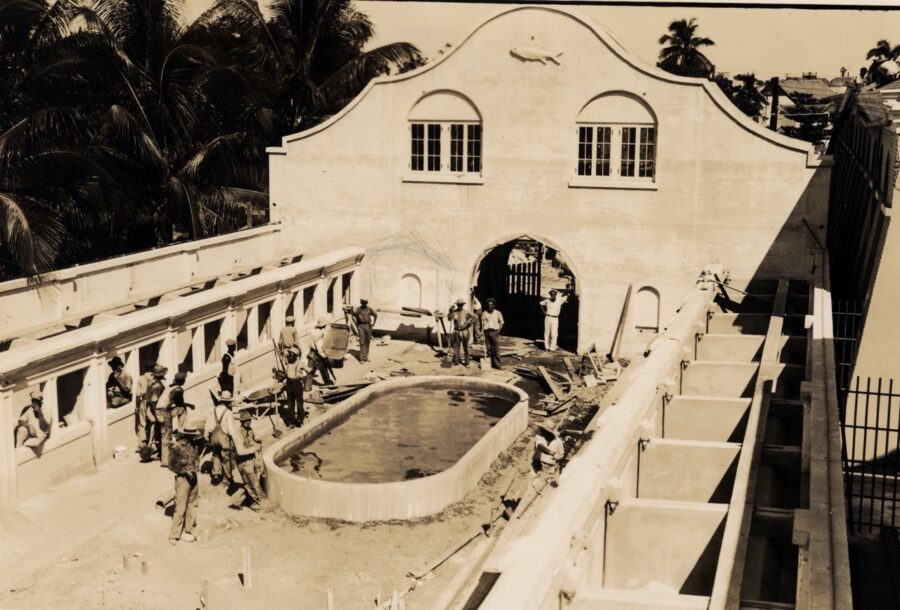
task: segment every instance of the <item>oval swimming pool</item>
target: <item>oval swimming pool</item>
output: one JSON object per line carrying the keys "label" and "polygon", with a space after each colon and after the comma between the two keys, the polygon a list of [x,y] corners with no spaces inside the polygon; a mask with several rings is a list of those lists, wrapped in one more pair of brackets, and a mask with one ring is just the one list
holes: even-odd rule
{"label": "oval swimming pool", "polygon": [[406,519],[437,513],[451,503],[459,500],[474,486],[493,460],[527,427],[528,396],[522,390],[507,384],[471,377],[430,376],[392,379],[374,384],[273,444],[265,453],[270,498],[290,514],[338,518],[351,521]]}

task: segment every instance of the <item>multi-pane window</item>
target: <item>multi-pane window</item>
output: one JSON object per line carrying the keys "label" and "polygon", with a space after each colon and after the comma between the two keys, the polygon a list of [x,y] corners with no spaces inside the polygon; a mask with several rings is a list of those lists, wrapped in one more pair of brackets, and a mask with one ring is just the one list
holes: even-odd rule
{"label": "multi-pane window", "polygon": [[467,147],[467,171],[470,173],[481,173],[481,131],[482,129],[480,124],[467,124],[467,137],[466,141]]}
{"label": "multi-pane window", "polygon": [[420,171],[424,170],[424,143],[425,125],[421,123],[411,124],[411,169],[414,171]]}
{"label": "multi-pane window", "polygon": [[577,176],[590,177],[648,178],[652,180],[655,176],[655,154],[656,142],[655,127],[649,126],[578,125],[578,145]]}
{"label": "multi-pane window", "polygon": [[433,172],[440,171],[441,167],[441,124],[431,123],[427,125],[427,165],[428,171]]}
{"label": "multi-pane window", "polygon": [[640,142],[639,159],[638,176],[644,178],[652,178],[655,174],[655,128],[651,127],[642,127],[640,130]]}
{"label": "multi-pane window", "polygon": [[480,174],[482,165],[482,129],[479,123],[448,122],[412,122],[410,126],[411,148],[410,169],[415,172],[449,173],[456,174],[471,173]]}
{"label": "multi-pane window", "polygon": [[461,124],[451,124],[450,129],[450,139],[451,144],[450,155],[450,171],[455,172],[463,172],[464,144],[464,126]]}

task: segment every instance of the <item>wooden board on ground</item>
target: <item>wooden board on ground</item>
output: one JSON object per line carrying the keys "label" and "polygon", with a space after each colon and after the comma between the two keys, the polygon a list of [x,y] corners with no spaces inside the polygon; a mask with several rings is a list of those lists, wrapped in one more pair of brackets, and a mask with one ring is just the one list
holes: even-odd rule
{"label": "wooden board on ground", "polygon": [[538,366],[538,370],[545,383],[557,399],[558,400],[562,400],[565,398],[565,394],[555,380],[551,376],[545,367],[541,366]]}
{"label": "wooden board on ground", "polygon": [[564,364],[569,374],[570,379],[574,382],[577,382],[578,376],[575,370],[571,357],[565,356],[563,359]]}
{"label": "wooden board on ground", "polygon": [[596,354],[592,353],[588,353],[588,357],[592,367],[594,371],[595,376],[599,379],[601,376],[601,366],[597,359]]}
{"label": "wooden board on ground", "polygon": [[597,378],[593,374],[589,374],[582,377],[586,387],[590,388],[598,386],[599,383]]}

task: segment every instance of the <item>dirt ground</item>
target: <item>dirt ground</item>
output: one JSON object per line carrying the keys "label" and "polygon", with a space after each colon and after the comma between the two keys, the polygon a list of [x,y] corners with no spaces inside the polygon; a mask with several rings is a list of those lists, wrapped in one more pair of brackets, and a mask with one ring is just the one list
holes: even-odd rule
{"label": "dirt ground", "polygon": [[[527,473],[530,461],[532,426],[494,464],[465,499],[431,518],[407,521],[354,524],[323,519],[297,519],[272,508],[259,513],[229,507],[240,491],[230,498],[222,487],[213,487],[205,474],[200,484],[199,542],[170,545],[166,540],[171,518],[145,499],[154,495],[145,482],[152,478],[159,486],[165,483],[159,464],[115,464],[68,487],[43,505],[44,513],[66,514],[66,492],[81,500],[93,493],[98,497],[72,519],[73,530],[37,533],[33,544],[41,544],[39,553],[28,537],[28,514],[38,515],[37,503],[23,505],[19,537],[22,553],[0,557],[0,572],[8,577],[26,568],[16,558],[46,557],[40,568],[5,584],[0,592],[0,608],[27,608],[326,608],[326,594],[331,589],[335,608],[373,608],[377,597],[387,604],[392,591],[405,592],[406,608],[430,609],[445,600],[449,586],[457,586],[484,547],[475,540],[419,583],[407,574],[420,571],[483,529],[513,472]],[[339,383],[352,382],[371,370],[386,373],[404,367],[417,374],[487,375],[502,381],[518,379],[511,368],[520,360],[507,357],[505,370],[482,373],[477,366],[444,368],[427,344],[397,340],[372,348],[373,363],[363,368],[352,354],[337,372]],[[560,358],[526,354],[530,348],[520,340],[507,339],[504,346],[505,353],[519,353],[524,363],[538,360],[564,371]],[[544,392],[534,381],[518,383],[536,399]],[[243,575],[242,550],[249,549],[251,565],[250,575]],[[575,417],[589,417],[581,404],[569,414]],[[604,390],[594,388],[588,398],[599,398]],[[98,533],[79,538],[90,527]],[[240,585],[249,576],[249,589]]]}

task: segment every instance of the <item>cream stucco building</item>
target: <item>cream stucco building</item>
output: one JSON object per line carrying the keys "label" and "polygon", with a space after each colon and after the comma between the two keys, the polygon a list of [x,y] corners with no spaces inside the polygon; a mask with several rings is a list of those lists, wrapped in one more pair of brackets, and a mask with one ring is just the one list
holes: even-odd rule
{"label": "cream stucco building", "polygon": [[639,352],[675,312],[703,266],[720,262],[736,278],[806,276],[813,266],[816,244],[812,231],[823,241],[830,169],[814,155],[811,145],[770,132],[741,114],[712,82],[675,76],[639,62],[599,25],[567,9],[540,7],[507,8],[477,26],[444,57],[410,73],[376,79],[341,112],[316,127],[284,138],[281,147],[270,148],[271,219],[282,223],[285,240],[312,253],[340,246],[400,243],[393,256],[366,257],[359,285],[378,307],[443,307],[478,284],[480,265],[494,247],[525,235],[561,252],[576,276],[578,349],[609,346],[623,317],[621,354]]}

